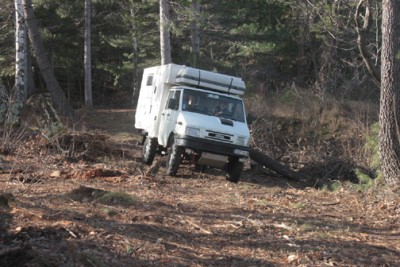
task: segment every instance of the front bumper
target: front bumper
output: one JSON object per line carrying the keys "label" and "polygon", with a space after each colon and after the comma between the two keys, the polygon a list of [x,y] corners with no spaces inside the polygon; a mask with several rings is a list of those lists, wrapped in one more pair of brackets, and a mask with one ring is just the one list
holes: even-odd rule
{"label": "front bumper", "polygon": [[198,153],[207,152],[222,155],[231,156],[235,156],[243,158],[248,158],[249,152],[249,147],[236,145],[232,144],[228,144],[212,140],[185,135],[175,135],[175,141],[176,145],[188,148]]}

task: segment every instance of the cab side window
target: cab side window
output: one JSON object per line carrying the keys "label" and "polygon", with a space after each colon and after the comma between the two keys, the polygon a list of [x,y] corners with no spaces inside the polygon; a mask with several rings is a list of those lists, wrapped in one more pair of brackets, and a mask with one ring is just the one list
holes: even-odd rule
{"label": "cab side window", "polygon": [[165,109],[179,110],[179,104],[181,91],[179,90],[175,90],[177,91],[170,91],[166,105]]}
{"label": "cab side window", "polygon": [[150,86],[154,84],[153,83],[154,74],[150,74],[147,76],[146,85],[146,86]]}

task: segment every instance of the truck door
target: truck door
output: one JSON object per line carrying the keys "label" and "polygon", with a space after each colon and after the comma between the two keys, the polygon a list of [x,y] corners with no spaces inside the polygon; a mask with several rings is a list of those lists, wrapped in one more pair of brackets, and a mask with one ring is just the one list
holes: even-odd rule
{"label": "truck door", "polygon": [[177,120],[180,100],[181,90],[171,90],[168,96],[163,112],[161,113],[161,117],[159,135],[159,143],[164,146],[166,146],[171,132],[175,129],[175,127]]}

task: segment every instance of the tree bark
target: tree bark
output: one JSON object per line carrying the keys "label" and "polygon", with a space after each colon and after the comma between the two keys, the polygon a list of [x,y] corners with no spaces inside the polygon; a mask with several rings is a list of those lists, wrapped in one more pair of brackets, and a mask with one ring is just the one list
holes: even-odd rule
{"label": "tree bark", "polygon": [[92,109],[93,107],[92,90],[92,76],[91,53],[91,0],[85,0],[85,27],[84,50],[84,58],[85,80],[85,85],[84,89],[85,93],[85,105],[87,109]]}
{"label": "tree bark", "polygon": [[396,0],[384,0],[382,7],[382,44],[381,67],[381,87],[380,110],[380,143],[381,167],[386,183],[391,186],[400,184],[400,2]]}
{"label": "tree bark", "polygon": [[169,4],[169,0],[160,0],[160,45],[161,59],[161,63],[162,65],[171,63],[172,62],[171,57],[170,34],[170,30],[169,29],[170,25]]}
{"label": "tree bark", "polygon": [[58,112],[63,115],[70,116],[74,116],[75,113],[64,93],[61,88],[54,74],[53,68],[47,56],[44,48],[42,43],[38,27],[34,15],[32,5],[32,0],[23,0],[23,4],[25,19],[28,30],[29,36],[34,52],[35,57],[42,75],[52,99],[53,104]]}

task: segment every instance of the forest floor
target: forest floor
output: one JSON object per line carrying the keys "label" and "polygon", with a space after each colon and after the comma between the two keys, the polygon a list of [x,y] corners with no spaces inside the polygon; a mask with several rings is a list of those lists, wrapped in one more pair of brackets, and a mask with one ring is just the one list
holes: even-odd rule
{"label": "forest floor", "polygon": [[398,193],[386,188],[359,190],[344,183],[336,190],[315,188],[313,182],[296,182],[262,172],[253,172],[247,166],[238,184],[226,182],[223,172],[211,168],[202,173],[195,172],[192,166],[184,165],[175,177],[166,176],[162,158],[157,158],[159,165],[152,169],[141,164],[141,148],[137,143],[140,137],[134,134],[132,109],[97,109],[86,117],[88,131],[71,133],[61,138],[49,139],[33,134],[22,142],[14,152],[0,156],[0,266],[243,266],[398,266],[400,262],[400,198]]}

